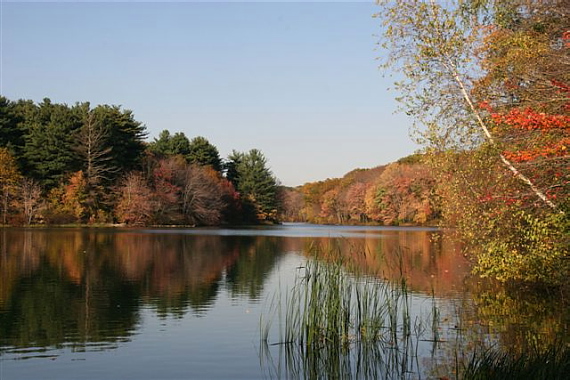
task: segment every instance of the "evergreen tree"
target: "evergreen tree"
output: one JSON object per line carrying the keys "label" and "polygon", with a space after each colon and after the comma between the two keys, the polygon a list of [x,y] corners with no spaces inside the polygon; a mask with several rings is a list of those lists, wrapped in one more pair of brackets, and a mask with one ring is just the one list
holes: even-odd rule
{"label": "evergreen tree", "polygon": [[74,134],[81,126],[81,121],[73,114],[68,106],[63,104],[53,104],[47,97],[35,110],[34,114],[31,118],[27,118],[24,123],[26,132],[25,139],[25,145],[23,149],[23,155],[25,172],[30,176],[38,180],[44,188],[49,189],[54,187],[71,173],[79,170],[79,165],[74,147]]}
{"label": "evergreen tree", "polygon": [[190,142],[183,132],[178,132],[173,135],[172,136],[168,130],[163,130],[159,135],[159,137],[154,139],[154,141],[149,144],[149,150],[154,153],[164,156],[181,155],[185,157],[189,156],[190,150]]}
{"label": "evergreen tree", "polygon": [[168,154],[175,155],[181,155],[185,157],[189,155],[191,151],[190,146],[190,141],[183,132],[176,132],[170,140],[170,153]]}
{"label": "evergreen tree", "polygon": [[277,210],[277,181],[271,171],[267,166],[267,161],[262,152],[256,149],[252,149],[247,153],[232,152],[228,159],[227,171],[226,175],[240,194],[244,203],[244,209],[254,213],[253,217],[258,220],[262,220],[275,221]]}
{"label": "evergreen tree", "polygon": [[111,148],[110,155],[109,165],[117,169],[117,173],[122,172],[127,172],[138,167],[145,148],[144,140],[147,135],[145,126],[140,122],[135,120],[132,111],[128,110],[122,110],[119,106],[99,105],[93,111],[94,122],[99,124],[101,128],[105,129],[108,133],[107,142],[107,146]]}
{"label": "evergreen tree", "polygon": [[187,156],[188,162],[204,166],[211,166],[215,170],[219,172],[222,170],[222,165],[218,150],[215,146],[210,143],[206,138],[199,136],[192,139],[190,143],[190,151]]}
{"label": "evergreen tree", "polygon": [[0,147],[5,147],[17,154],[23,144],[23,134],[18,124],[23,120],[17,113],[15,103],[0,95]]}
{"label": "evergreen tree", "polygon": [[239,184],[239,180],[238,165],[242,162],[244,154],[235,150],[233,150],[231,154],[228,156],[227,161],[223,164],[224,167],[226,179],[232,183],[235,189],[239,191],[238,188]]}
{"label": "evergreen tree", "polygon": [[152,152],[157,154],[166,156],[170,154],[170,147],[171,135],[168,130],[162,130],[159,135],[158,138],[156,138],[149,144],[148,149]]}

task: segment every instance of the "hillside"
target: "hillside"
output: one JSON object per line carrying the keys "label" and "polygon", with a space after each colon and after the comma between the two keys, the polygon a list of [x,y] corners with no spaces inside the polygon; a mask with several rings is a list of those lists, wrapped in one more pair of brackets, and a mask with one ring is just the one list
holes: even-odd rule
{"label": "hillside", "polygon": [[281,220],[288,221],[334,224],[375,224],[390,225],[413,224],[419,225],[433,223],[439,216],[439,209],[434,191],[435,182],[421,155],[413,155],[401,159],[396,162],[369,169],[355,169],[340,178],[334,178],[305,184],[295,188],[283,188],[281,192]]}

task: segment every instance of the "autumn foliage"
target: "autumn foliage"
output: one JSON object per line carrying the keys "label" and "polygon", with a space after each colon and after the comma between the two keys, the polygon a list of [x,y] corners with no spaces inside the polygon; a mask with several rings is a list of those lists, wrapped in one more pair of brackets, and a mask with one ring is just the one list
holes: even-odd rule
{"label": "autumn foliage", "polygon": [[295,189],[287,189],[284,194],[286,201],[282,206],[283,219],[291,221],[306,221],[315,223],[342,224],[418,225],[435,223],[440,214],[437,197],[434,191],[434,179],[420,155],[413,155],[391,164],[370,169],[358,169],[348,173],[344,177],[306,184]]}
{"label": "autumn foliage", "polygon": [[564,0],[541,1],[505,0],[460,1],[452,2],[395,0],[379,2],[381,9],[376,16],[382,20],[384,28],[381,44],[384,48],[383,66],[402,74],[395,84],[403,110],[413,119],[415,137],[425,148],[440,202],[443,224],[454,228],[465,246],[465,254],[471,256],[478,274],[507,282],[539,283],[555,286],[565,285],[570,269],[569,259],[570,165],[569,145],[570,95],[569,2]]}
{"label": "autumn foliage", "polygon": [[[528,162],[539,158],[562,157],[568,156],[568,146],[570,143],[570,116],[566,115],[552,115],[542,112],[538,112],[529,107],[524,109],[514,108],[505,113],[491,112],[490,116],[499,131],[499,135],[510,136],[519,140],[526,139],[527,147],[522,147],[518,150],[507,150],[504,152],[505,156],[515,162]],[[530,138],[533,146],[529,146],[528,141]],[[487,109],[492,111],[489,105]]]}
{"label": "autumn foliage", "polygon": [[211,167],[189,164],[178,156],[168,158],[158,159],[153,163],[151,173],[133,172],[127,176],[117,190],[119,197],[116,210],[118,221],[131,225],[180,224],[191,225],[218,225],[234,221],[239,202],[239,196],[235,191],[231,183]]}
{"label": "autumn foliage", "polygon": [[38,104],[28,100],[11,101],[0,95],[0,224],[7,225],[99,224],[154,225],[211,225],[276,222],[276,196],[277,180],[267,165],[267,161],[260,150],[253,149],[246,153],[233,152],[225,161],[220,158],[217,148],[204,137],[199,136],[190,140],[181,132],[172,134],[166,129],[150,143],[143,141],[147,134],[145,125],[134,119],[133,113],[118,106],[100,105],[93,107],[88,102],[71,105],[53,103],[48,97]]}

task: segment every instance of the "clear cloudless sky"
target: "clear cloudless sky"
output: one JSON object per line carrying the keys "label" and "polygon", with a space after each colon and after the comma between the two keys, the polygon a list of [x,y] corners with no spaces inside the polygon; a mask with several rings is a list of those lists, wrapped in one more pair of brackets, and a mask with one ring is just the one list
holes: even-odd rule
{"label": "clear cloudless sky", "polygon": [[12,100],[31,99],[38,102],[47,97],[56,102],[71,104],[90,100],[91,104],[114,104],[133,111],[136,119],[146,124],[150,142],[163,130],[185,133],[187,137],[204,136],[226,157],[232,150],[247,151],[255,147],[264,153],[274,174],[285,185],[291,186],[343,175],[354,168],[368,168],[387,163],[412,153],[418,148],[408,137],[410,119],[396,113],[395,93],[389,89],[393,81],[378,69],[380,22],[372,17],[377,10],[373,2],[119,2],[9,2],[1,0],[1,94]]}

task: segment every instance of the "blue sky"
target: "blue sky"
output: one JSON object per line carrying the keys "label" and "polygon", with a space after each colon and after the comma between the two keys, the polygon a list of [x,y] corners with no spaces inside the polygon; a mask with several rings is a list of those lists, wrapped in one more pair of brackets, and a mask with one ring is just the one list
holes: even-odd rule
{"label": "blue sky", "polygon": [[393,79],[382,75],[376,59],[383,54],[377,47],[380,24],[372,16],[377,10],[373,2],[168,2],[127,2],[115,3],[83,2],[5,2],[1,3],[1,94],[13,100],[23,98],[38,101],[48,96],[52,101],[72,104],[78,101],[89,101],[93,104],[115,104],[134,111],[135,118],[147,125],[150,141],[163,129],[185,133],[188,137],[205,136],[225,157],[233,150],[246,151],[254,147],[264,152],[274,173],[283,184],[291,186],[342,175],[355,168],[368,168],[393,161],[418,149],[408,136],[410,121],[403,115],[394,113],[397,105],[390,87]]}

